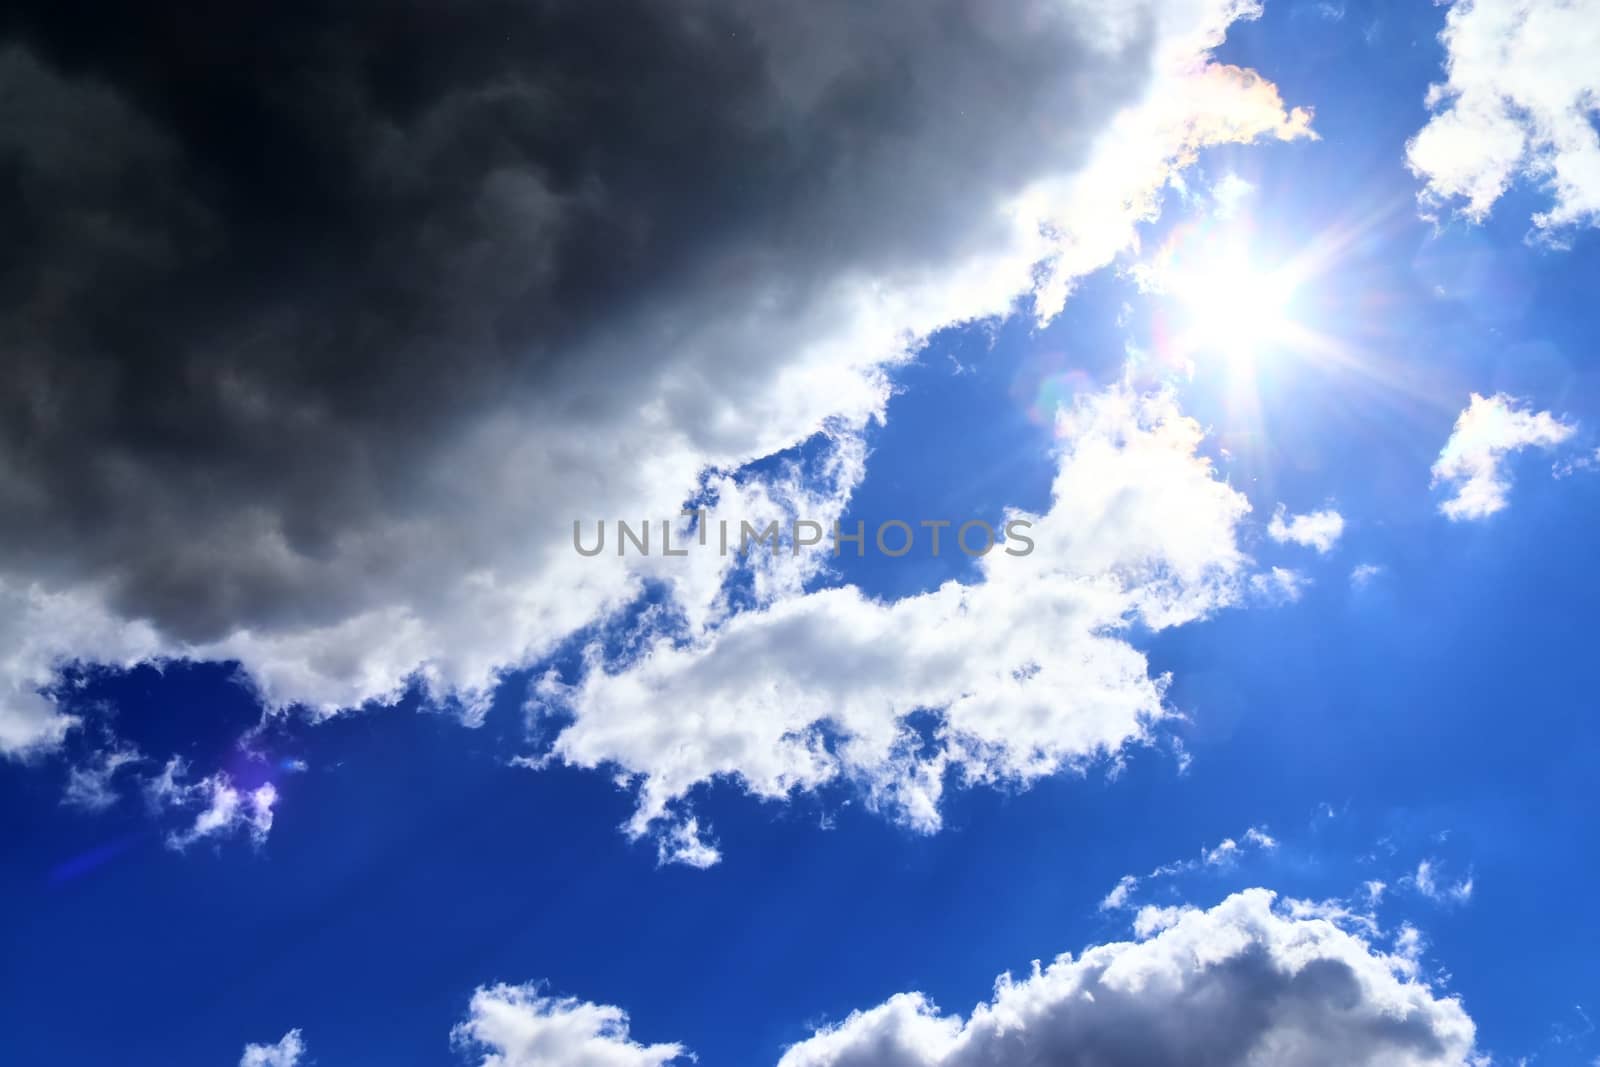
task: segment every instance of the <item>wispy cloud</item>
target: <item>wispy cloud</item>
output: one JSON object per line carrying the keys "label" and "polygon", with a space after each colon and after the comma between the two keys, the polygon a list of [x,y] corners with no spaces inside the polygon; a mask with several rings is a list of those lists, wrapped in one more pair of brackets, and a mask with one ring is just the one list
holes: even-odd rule
{"label": "wispy cloud", "polygon": [[119,797],[113,788],[113,780],[122,768],[138,763],[142,758],[137,749],[114,741],[110,746],[97,752],[89,761],[69,767],[62,802],[69,806],[91,811],[103,810],[114,805]]}
{"label": "wispy cloud", "polygon": [[1143,878],[1133,875],[1124,875],[1099,904],[1099,910],[1107,911],[1123,909],[1131,906],[1133,893],[1144,883],[1176,877],[1208,868],[1229,868],[1250,852],[1270,852],[1278,848],[1278,841],[1262,827],[1251,826],[1237,838],[1225,838],[1214,846],[1203,847],[1197,856],[1160,865]]}
{"label": "wispy cloud", "polygon": [[1349,575],[1350,584],[1357,589],[1367,588],[1377,577],[1383,573],[1383,567],[1379,565],[1370,563],[1360,563],[1353,567]]}
{"label": "wispy cloud", "polygon": [[1402,879],[1402,884],[1413,889],[1425,898],[1437,902],[1465,903],[1471,899],[1474,889],[1474,880],[1470,871],[1464,878],[1451,882],[1441,877],[1437,860],[1432,859],[1422,859],[1414,872]]}
{"label": "wispy cloud", "polygon": [[278,794],[276,787],[270,781],[248,790],[239,789],[226,772],[219,772],[194,782],[186,782],[188,764],[180,758],[172,757],[159,774],[145,782],[146,795],[157,809],[198,810],[188,828],[168,833],[166,840],[169,847],[181,851],[202,839],[225,836],[243,829],[256,844],[264,843],[271,831]]}

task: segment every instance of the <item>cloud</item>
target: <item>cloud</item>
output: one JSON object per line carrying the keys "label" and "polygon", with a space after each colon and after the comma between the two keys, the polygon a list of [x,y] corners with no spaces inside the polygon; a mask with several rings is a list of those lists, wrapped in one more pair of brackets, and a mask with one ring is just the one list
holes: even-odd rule
{"label": "cloud", "polygon": [[1470,873],[1464,878],[1453,883],[1441,882],[1437,860],[1425,859],[1420,861],[1414,873],[1403,878],[1401,883],[1409,886],[1428,899],[1437,902],[1467,903],[1474,892],[1474,879]]}
{"label": "cloud", "polygon": [[1252,575],[1250,581],[1251,590],[1263,600],[1269,603],[1282,604],[1297,602],[1313,581],[1294,569],[1272,566],[1269,570]]}
{"label": "cloud", "polygon": [[642,1045],[630,1038],[627,1014],[620,1008],[577,1000],[544,996],[535,985],[513,986],[502,984],[478,989],[471,998],[468,1017],[451,1031],[451,1042],[472,1057],[482,1056],[479,1067],[659,1067],[691,1057],[679,1044]]}
{"label": "cloud", "polygon": [[705,840],[698,820],[691,816],[674,823],[658,836],[658,862],[663,865],[680,864],[700,869],[707,869],[721,861],[721,853],[715,846]]}
{"label": "cloud", "polygon": [[1600,75],[1593,58],[1600,49],[1600,0],[1459,0],[1450,9],[1440,39],[1446,50],[1446,80],[1429,88],[1427,102],[1434,115],[1407,146],[1407,160],[1413,172],[1426,181],[1420,199],[1430,209],[1457,205],[1468,218],[1481,221],[1517,178],[1535,182],[1550,196],[1551,208],[1532,217],[1538,234],[1559,241],[1563,229],[1600,223],[1600,137],[1593,122],[1600,98]]}
{"label": "cloud", "polygon": [[[1295,919],[1322,918],[1332,922],[1341,928],[1370,940],[1380,939],[1383,932],[1371,910],[1373,901],[1366,901],[1367,911],[1355,910],[1350,900],[1339,898],[1319,900],[1289,899],[1282,902],[1286,914]],[[1402,969],[1405,973],[1414,974],[1409,966]]]}
{"label": "cloud", "polygon": [[226,836],[243,829],[257,845],[264,842],[271,832],[278,792],[270,781],[251,789],[238,788],[227,773],[220,771],[197,782],[186,783],[187,765],[180,757],[172,757],[159,774],[145,783],[146,795],[157,809],[199,809],[189,828],[167,834],[167,846],[180,851],[205,838]]}
{"label": "cloud", "polygon": [[1245,842],[1265,850],[1274,850],[1278,844],[1277,840],[1260,828],[1252,827],[1247,829],[1244,835]]}
{"label": "cloud", "polygon": [[[1197,857],[1166,863],[1157,867],[1142,879],[1133,875],[1124,875],[1100,903],[1099,910],[1110,911],[1131,907],[1132,895],[1142,883],[1175,877],[1208,868],[1232,867],[1247,850],[1272,851],[1278,847],[1278,841],[1263,828],[1251,826],[1237,839],[1227,837],[1214,847],[1202,848]],[[1140,909],[1140,924],[1146,926],[1171,910],[1147,907]]]}
{"label": "cloud", "polygon": [[1226,838],[1215,847],[1202,850],[1198,864],[1194,861],[1166,865],[1153,872],[1153,876],[1170,875],[1194,869],[1198,866],[1223,866],[1232,864],[1247,846],[1268,852],[1277,848],[1277,840],[1258,827],[1249,827],[1241,837],[1243,844],[1232,838]]}
{"label": "cloud", "polygon": [[[1154,675],[1123,633],[1134,622],[1156,629],[1191,622],[1236,601],[1246,558],[1237,545],[1237,527],[1250,506],[1197,451],[1202,432],[1167,392],[1143,393],[1120,384],[1081,399],[1059,417],[1059,463],[1047,514],[1026,516],[1036,549],[1023,557],[996,550],[980,560],[980,581],[947,583],[932,591],[891,602],[875,601],[849,585],[783,598],[759,610],[740,613],[697,641],[663,634],[620,668],[606,669],[591,655],[589,673],[570,687],[550,687],[549,702],[569,719],[548,756],[581,767],[611,766],[638,787],[638,806],[628,828],[634,836],[656,830],[670,835],[669,859],[688,842],[676,806],[697,786],[718,779],[735,782],[757,797],[779,798],[844,778],[865,788],[870,803],[917,830],[936,830],[943,782],[953,772],[968,784],[1029,781],[1107,757],[1143,740],[1164,716],[1165,679]],[[934,718],[926,732],[911,721],[916,712]]]}
{"label": "cloud", "polygon": [[1118,910],[1128,905],[1132,892],[1138,887],[1139,879],[1134,875],[1124,875],[1098,905],[1098,910],[1105,911]]}
{"label": "cloud", "polygon": [[126,766],[140,762],[142,757],[135,748],[114,741],[109,746],[94,753],[89,762],[70,767],[63,795],[63,804],[89,811],[99,811],[111,807],[118,799],[111,785],[118,771]]}
{"label": "cloud", "polygon": [[0,646],[6,650],[0,658],[0,754],[19,754],[56,745],[79,720],[61,712],[46,691],[54,682],[59,669],[83,658],[107,665],[131,667],[160,653],[160,637],[145,623],[120,619],[106,610],[98,590],[80,589],[71,592],[51,591],[39,582],[8,580],[0,568]]}
{"label": "cloud", "polygon": [[[1238,214],[1242,202],[1256,194],[1257,187],[1234,172],[1229,172],[1213,184],[1209,192],[1212,213],[1215,217],[1225,219],[1231,218]],[[1141,278],[1141,288],[1146,283]],[[1144,272],[1148,276],[1148,270]]]}
{"label": "cloud", "polygon": [[288,1032],[274,1045],[247,1045],[238,1067],[298,1067],[305,1052],[305,1047],[299,1028]]}
{"label": "cloud", "polygon": [[1344,531],[1344,518],[1334,509],[1324,509],[1301,515],[1287,515],[1286,506],[1280,503],[1274,513],[1268,525],[1269,538],[1279,543],[1290,542],[1315,549],[1319,554],[1327,554],[1335,545]]}
{"label": "cloud", "polygon": [[1553,465],[1552,474],[1557,479],[1565,478],[1579,472],[1595,470],[1600,467],[1600,448],[1591,453],[1562,460]]}
{"label": "cloud", "polygon": [[[1419,978],[1423,941],[1417,929],[1403,923],[1387,953],[1375,945],[1385,937],[1373,918],[1335,901],[1282,900],[1266,889],[1237,892],[1208,911],[1188,905],[1141,908],[1134,921],[1137,940],[1089,947],[1076,957],[1066,953],[1019,980],[1008,973],[996,979],[993,996],[965,1017],[942,1012],[921,993],[902,993],[814,1033],[783,1052],[775,1067],[957,1067],[1019,1062],[1106,1067],[1172,1062],[1295,1065],[1331,1063],[1385,1067],[1467,1066],[1487,1062],[1474,1056],[1475,1026],[1456,998],[1441,995]],[[478,1067],[667,1067],[695,1060],[680,1042],[643,1043],[632,1035],[628,1013],[620,1007],[550,994],[538,983],[478,987],[463,1019],[449,1032],[452,1047]],[[305,1052],[300,1030],[292,1030],[273,1046],[248,1045],[240,1067],[296,1067]]]}
{"label": "cloud", "polygon": [[1144,905],[1138,909],[1131,925],[1136,937],[1142,939],[1151,937],[1178,924],[1183,918],[1198,910],[1188,905],[1176,905],[1168,906]]}
{"label": "cloud", "polygon": [[1384,568],[1379,565],[1368,563],[1361,563],[1352,568],[1349,578],[1352,587],[1359,589],[1367,587],[1379,575],[1383,572]]}
{"label": "cloud", "polygon": [[54,744],[71,725],[40,692],[61,665],[184,657],[236,661],[270,707],[301,703],[324,714],[420,688],[477,714],[504,670],[534,661],[563,637],[637,597],[644,577],[636,567],[578,557],[569,544],[573,518],[672,517],[705,483],[823,432],[844,441],[883,411],[889,369],[941,327],[1007,313],[1021,297],[1047,317],[1081,274],[1110,262],[1157,209],[1167,180],[1206,144],[1310,136],[1309,117],[1254,73],[1208,59],[1231,22],[1260,14],[1249,0],[1162,0],[973,6],[965,3],[629,4],[622,8],[540,2],[422,10],[403,20],[251,7],[215,12],[204,36],[225,62],[195,62],[154,11],[136,9],[109,35],[71,32],[40,0],[25,0],[0,38],[0,152],[8,161],[11,260],[0,317],[8,365],[0,411],[0,617],[20,636],[0,665],[0,751]]}
{"label": "cloud", "polygon": [[789,1048],[778,1067],[966,1067],[979,1064],[1022,1063],[1116,1067],[1156,1063],[1270,1064],[1286,1067],[1332,1063],[1389,1067],[1464,1066],[1473,1054],[1475,1027],[1457,1000],[1442,996],[1415,979],[1409,960],[1381,952],[1328,917],[1297,917],[1265,890],[1252,888],[1208,910],[1172,909],[1150,923],[1145,940],[1091,947],[1076,958],[1064,955],[1020,980],[1002,974],[992,997],[965,1017],[943,1013],[920,993],[901,993]]}
{"label": "cloud", "polygon": [[1454,495],[1440,504],[1439,511],[1453,521],[1482,519],[1505,508],[1512,480],[1504,467],[1507,455],[1532,446],[1548,450],[1570,439],[1577,427],[1546,411],[1534,413],[1521,401],[1502,393],[1486,398],[1473,392],[1468,407],[1459,415],[1451,434],[1432,469],[1433,485],[1445,484],[1454,490]]}

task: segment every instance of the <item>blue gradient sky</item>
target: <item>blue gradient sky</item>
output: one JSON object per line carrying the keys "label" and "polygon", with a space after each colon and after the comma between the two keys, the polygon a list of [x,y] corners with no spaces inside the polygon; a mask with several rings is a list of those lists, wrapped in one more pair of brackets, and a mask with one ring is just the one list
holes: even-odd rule
{"label": "blue gradient sky", "polygon": [[[1600,240],[1587,231],[1561,252],[1523,241],[1538,191],[1515,189],[1483,226],[1418,219],[1415,179],[1400,163],[1441,64],[1439,7],[1349,3],[1338,21],[1287,3],[1234,30],[1219,57],[1261,70],[1292,101],[1314,101],[1320,141],[1207,151],[1187,178],[1197,197],[1230,173],[1255,186],[1246,209],[1262,244],[1329,252],[1297,312],[1344,360],[1287,350],[1256,361],[1253,404],[1222,366],[1175,378],[1184,409],[1209,432],[1203,449],[1264,522],[1279,501],[1295,513],[1335,504],[1348,527],[1326,556],[1252,534],[1256,561],[1296,568],[1311,580],[1298,602],[1224,611],[1204,622],[1131,638],[1172,681],[1167,700],[1187,716],[1120,762],[1014,789],[950,789],[941,833],[918,835],[871,811],[851,785],[764,803],[725,783],[697,790],[694,813],[714,829],[723,862],[705,871],[658,864],[654,846],[619,833],[633,802],[602,773],[508,766],[507,753],[530,751],[523,708],[532,680],[551,668],[572,675],[581,641],[505,682],[480,727],[408,700],[319,723],[274,717],[254,737],[263,763],[237,748],[262,711],[226,664],[83,672],[72,702],[158,763],[172,756],[280,791],[270,839],[164,848],[165,826],[134,795],[93,814],[60,803],[69,767],[104,736],[90,729],[53,757],[0,764],[0,905],[8,919],[0,959],[0,1026],[7,1063],[233,1063],[243,1043],[303,1028],[318,1065],[454,1063],[446,1038],[475,986],[540,978],[564,994],[626,1006],[637,1039],[682,1041],[705,1067],[769,1063],[816,1024],[913,988],[958,1011],[988,996],[996,973],[1127,935],[1129,915],[1097,907],[1119,878],[1187,859],[1258,826],[1279,844],[1145,883],[1141,902],[1211,904],[1248,885],[1307,899],[1347,898],[1375,878],[1389,885],[1376,914],[1422,931],[1424,970],[1461,998],[1497,1063],[1590,1064],[1600,1049],[1587,1018],[1600,1008],[1600,917],[1588,905],[1600,868],[1600,815],[1592,797],[1600,750],[1589,623],[1600,603],[1600,557],[1593,551],[1600,473],[1552,478],[1550,454],[1514,454],[1511,506],[1481,523],[1446,522],[1428,472],[1471,393],[1508,393],[1577,422],[1576,449],[1593,453],[1600,409],[1594,280],[1600,276]],[[980,515],[1049,505],[1055,405],[1118,380],[1131,349],[1157,360],[1163,302],[1112,270],[1085,279],[1058,319],[946,330],[904,368],[845,519]],[[960,555],[847,559],[812,587],[846,583],[891,600],[976,572]],[[1450,883],[1471,877],[1470,900],[1435,899],[1403,882],[1426,860]],[[1199,211],[1175,196],[1144,238],[1150,248]],[[1350,579],[1359,564],[1381,568],[1364,584]],[[638,619],[612,623],[618,642]]]}

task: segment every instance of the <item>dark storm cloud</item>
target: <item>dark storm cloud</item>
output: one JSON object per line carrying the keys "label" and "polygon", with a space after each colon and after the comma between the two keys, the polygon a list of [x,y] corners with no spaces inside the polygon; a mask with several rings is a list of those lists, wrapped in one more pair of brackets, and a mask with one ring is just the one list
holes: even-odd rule
{"label": "dark storm cloud", "polygon": [[[891,278],[969,254],[998,225],[991,207],[1029,177],[1073,164],[1097,121],[1140,83],[1140,43],[1092,53],[1062,8],[1039,4],[999,13],[982,4],[524,3],[173,6],[47,2],[10,5],[0,26],[0,166],[9,262],[0,284],[0,337],[6,349],[0,446],[0,565],[14,574],[61,583],[106,579],[113,609],[189,642],[219,639],[237,628],[329,623],[384,599],[369,583],[425,544],[374,536],[461,504],[418,484],[417,469],[485,411],[523,411],[533,429],[604,432],[647,400],[685,391],[680,431],[716,459],[739,454],[740,441],[704,441],[693,417],[763,387],[787,352],[715,350],[692,335],[708,318],[761,316],[781,346],[842,277]],[[494,560],[493,538],[468,529],[447,571]]]}

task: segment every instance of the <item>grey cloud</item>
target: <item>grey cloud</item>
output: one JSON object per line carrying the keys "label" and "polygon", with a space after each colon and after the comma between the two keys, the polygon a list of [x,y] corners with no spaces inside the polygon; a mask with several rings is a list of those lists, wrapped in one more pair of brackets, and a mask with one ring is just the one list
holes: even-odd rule
{"label": "grey cloud", "polygon": [[[179,15],[145,4],[16,3],[0,19],[0,177],[13,256],[0,281],[0,592],[29,631],[48,634],[3,684],[6,748],[60,735],[29,691],[52,662],[188,655],[239,660],[269,700],[331,708],[394,695],[416,674],[435,692],[477,691],[636,588],[623,568],[579,568],[563,549],[573,516],[672,514],[707,468],[731,468],[805,439],[833,419],[857,426],[884,403],[883,370],[939,326],[1005,311],[1051,246],[1008,211],[1024,190],[1073,175],[1112,116],[1149,86],[1157,47],[1200,53],[1251,6],[1215,0],[979,5],[964,2],[788,5],[716,0],[681,5],[483,1],[445,6],[360,3],[325,12],[256,2]],[[1276,93],[1256,101],[1271,113],[1235,137],[1274,130]]]}
{"label": "grey cloud", "polygon": [[1407,977],[1403,961],[1383,955],[1323,918],[1294,918],[1274,906],[1272,894],[1259,889],[1235,895],[1209,911],[1187,909],[1170,918],[1171,925],[1146,941],[1095,946],[1076,959],[1065,956],[1021,981],[1002,976],[991,1002],[979,1005],[968,1019],[943,1014],[919,994],[902,994],[793,1046],[778,1067],[1116,1067],[1174,1063],[1211,1067],[1347,1065],[1464,1065],[1473,1061],[1474,1025],[1458,1003]]}

